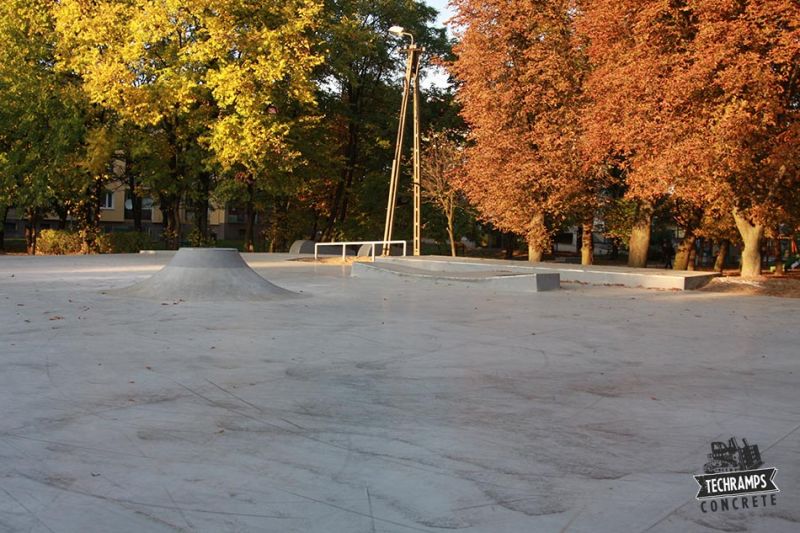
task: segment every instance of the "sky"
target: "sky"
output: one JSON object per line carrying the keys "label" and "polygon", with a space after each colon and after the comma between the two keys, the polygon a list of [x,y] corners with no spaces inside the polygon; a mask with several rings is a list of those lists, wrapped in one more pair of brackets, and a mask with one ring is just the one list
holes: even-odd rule
{"label": "sky", "polygon": [[451,17],[454,13],[452,9],[448,6],[448,0],[425,0],[426,4],[438,10],[439,12],[439,16],[438,20],[439,24],[444,25],[444,21]]}
{"label": "sky", "polygon": [[[421,87],[437,86],[443,88],[449,87],[448,78],[447,74],[439,68],[428,68],[421,74]],[[454,12],[448,5],[448,0],[424,0],[426,4],[436,9],[439,13],[437,20],[438,24],[444,26],[446,20],[453,16]]]}

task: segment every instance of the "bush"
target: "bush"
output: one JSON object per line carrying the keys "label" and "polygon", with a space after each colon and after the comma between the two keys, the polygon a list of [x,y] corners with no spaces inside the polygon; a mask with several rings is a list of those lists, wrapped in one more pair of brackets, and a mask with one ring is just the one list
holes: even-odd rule
{"label": "bush", "polygon": [[115,253],[137,253],[144,249],[152,248],[152,243],[148,234],[140,232],[130,232],[128,233],[122,233],[112,234],[112,248]]}
{"label": "bush", "polygon": [[137,253],[143,249],[152,248],[152,243],[149,237],[146,233],[138,232],[116,232],[102,235],[98,240],[100,253]]}
{"label": "bush", "polygon": [[40,231],[37,237],[36,246],[36,251],[37,255],[60,255],[77,254],[81,253],[82,241],[80,236],[77,232],[65,230],[56,230],[46,229]]}
{"label": "bush", "polygon": [[212,247],[215,243],[215,239],[209,236],[206,236],[201,233],[195,227],[190,233],[187,238],[188,242],[191,247]]}
{"label": "bush", "polygon": [[96,252],[100,254],[107,254],[114,253],[112,242],[112,234],[108,233],[103,233],[98,235],[97,235],[95,240],[96,246]]}
{"label": "bush", "polygon": [[[40,232],[37,238],[37,255],[58,255],[79,254],[83,252],[83,240],[80,233],[75,231],[46,229]],[[139,232],[117,232],[113,233],[106,233],[98,235],[96,239],[98,253],[137,253],[141,250],[151,248],[152,242],[147,234]]]}

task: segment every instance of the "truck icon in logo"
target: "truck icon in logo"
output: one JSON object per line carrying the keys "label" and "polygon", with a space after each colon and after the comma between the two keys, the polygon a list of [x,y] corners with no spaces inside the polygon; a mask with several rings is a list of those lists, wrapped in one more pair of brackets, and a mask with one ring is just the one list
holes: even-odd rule
{"label": "truck icon in logo", "polygon": [[763,464],[758,446],[748,444],[747,440],[743,438],[743,446],[739,446],[739,444],[735,437],[731,437],[727,443],[717,441],[711,443],[711,453],[707,455],[709,462],[705,463],[703,469],[706,474],[732,472],[756,469]]}
{"label": "truck icon in logo", "polygon": [[[763,467],[764,462],[758,446],[749,444],[746,439],[742,438],[743,445],[739,445],[736,437],[731,437],[727,442],[717,441],[711,442],[711,453],[707,454],[708,461],[703,466],[704,474],[693,476],[700,487],[696,497],[699,500],[740,496],[754,496],[780,492],[773,480],[777,471],[775,467]],[[718,508],[727,510],[729,502],[725,501],[719,504],[712,502],[709,507],[713,513]],[[745,499],[741,501],[742,508],[747,508],[751,503],[753,507],[758,507],[758,501]],[[739,499],[730,504],[737,508]],[[765,506],[767,499],[765,495],[762,502]],[[774,502],[774,498],[770,498],[770,503]],[[706,508],[701,507],[704,513]]]}

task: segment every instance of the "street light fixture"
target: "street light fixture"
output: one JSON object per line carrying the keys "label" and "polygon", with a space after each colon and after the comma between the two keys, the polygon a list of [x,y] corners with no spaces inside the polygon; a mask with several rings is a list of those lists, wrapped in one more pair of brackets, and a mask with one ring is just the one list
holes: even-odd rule
{"label": "street light fixture", "polygon": [[414,46],[414,38],[412,33],[406,32],[402,26],[394,25],[388,29],[388,32],[398,37],[406,36],[410,37],[411,43]]}
{"label": "street light fixture", "polygon": [[420,126],[419,103],[419,80],[420,56],[424,50],[415,44],[413,35],[400,26],[395,25],[389,28],[389,33],[398,37],[406,36],[410,38],[410,46],[406,49],[407,59],[398,129],[395,148],[395,154],[392,166],[384,237],[383,256],[390,255],[390,243],[392,233],[402,153],[402,149],[409,95],[413,86],[413,194],[414,202],[413,225],[413,255],[418,256],[421,251],[421,226],[420,222],[421,200],[420,167]]}

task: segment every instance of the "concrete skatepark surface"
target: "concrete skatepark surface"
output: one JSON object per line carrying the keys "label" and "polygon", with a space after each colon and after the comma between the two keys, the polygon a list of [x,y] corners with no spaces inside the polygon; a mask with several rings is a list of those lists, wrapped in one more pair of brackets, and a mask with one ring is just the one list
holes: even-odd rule
{"label": "concrete skatepark surface", "polygon": [[[287,261],[288,255],[244,254],[250,266],[275,284],[308,297],[264,302],[188,302],[117,297],[100,293],[142,281],[166,265],[171,254],[78,257],[0,257],[0,531],[65,532],[142,532],[146,531],[391,532],[421,531],[506,532],[746,531],[795,532],[800,528],[800,357],[798,347],[799,300],[570,284],[557,291],[517,294],[487,288],[420,284],[411,279],[379,280],[349,278],[349,267]],[[694,496],[710,444],[735,436],[760,446],[765,465],[778,468],[776,505],[741,511],[702,513]]]}

